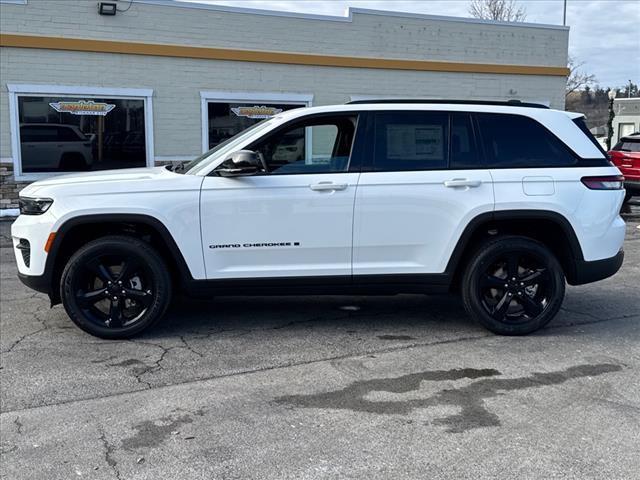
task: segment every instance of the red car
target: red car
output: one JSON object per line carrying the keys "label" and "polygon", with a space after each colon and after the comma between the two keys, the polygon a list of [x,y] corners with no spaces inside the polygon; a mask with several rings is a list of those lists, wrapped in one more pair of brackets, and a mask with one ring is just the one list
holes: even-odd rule
{"label": "red car", "polygon": [[632,135],[621,137],[617,144],[608,152],[612,162],[617,166],[625,178],[625,186],[627,193],[624,201],[628,200],[633,196],[640,196],[640,134],[632,134]]}

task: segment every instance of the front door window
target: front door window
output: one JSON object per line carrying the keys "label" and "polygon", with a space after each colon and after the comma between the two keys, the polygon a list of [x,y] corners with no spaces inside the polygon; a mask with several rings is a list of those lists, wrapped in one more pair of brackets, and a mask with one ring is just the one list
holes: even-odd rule
{"label": "front door window", "polygon": [[347,172],[349,165],[349,161],[357,124],[357,115],[339,115],[338,116],[318,117],[295,122],[271,134],[266,138],[261,140],[248,148],[259,152],[263,157],[268,169],[268,173],[278,175],[289,174],[328,173]]}

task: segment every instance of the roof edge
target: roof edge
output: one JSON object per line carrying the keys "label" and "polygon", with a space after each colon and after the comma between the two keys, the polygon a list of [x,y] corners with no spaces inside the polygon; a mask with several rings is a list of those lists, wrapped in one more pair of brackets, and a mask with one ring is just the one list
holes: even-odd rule
{"label": "roof edge", "polygon": [[331,15],[313,14],[285,11],[243,7],[238,7],[184,0],[135,0],[135,3],[147,5],[197,9],[240,14],[248,14],[315,20],[353,23],[353,14],[371,15],[406,18],[466,23],[491,25],[505,27],[518,27],[561,30],[569,31],[569,26],[523,22],[508,22],[462,17],[447,16],[397,11],[370,9],[355,7],[348,7],[344,15]]}

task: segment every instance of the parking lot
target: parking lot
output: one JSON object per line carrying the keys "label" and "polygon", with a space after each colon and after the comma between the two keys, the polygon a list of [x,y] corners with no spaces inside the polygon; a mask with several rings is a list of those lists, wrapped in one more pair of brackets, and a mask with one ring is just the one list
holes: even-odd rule
{"label": "parking lot", "polygon": [[[60,305],[50,309],[46,296],[29,291],[18,282],[11,249],[1,250],[1,479],[141,479],[470,478],[638,478],[640,466],[640,206],[628,214],[625,265],[615,277],[596,284],[568,288],[562,312],[544,331],[522,338],[497,337],[469,321],[457,297],[406,295],[387,297],[271,297],[219,298],[208,301],[177,300],[163,326],[131,341],[101,341],[82,332],[71,323]],[[2,239],[7,245],[9,222],[0,222]]]}

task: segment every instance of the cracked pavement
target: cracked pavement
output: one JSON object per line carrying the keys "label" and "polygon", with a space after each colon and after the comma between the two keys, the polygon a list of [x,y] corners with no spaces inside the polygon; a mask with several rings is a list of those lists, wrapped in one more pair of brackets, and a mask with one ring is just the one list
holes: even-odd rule
{"label": "cracked pavement", "polygon": [[[177,300],[162,326],[130,341],[103,341],[81,332],[69,321],[60,305],[50,309],[47,298],[23,287],[17,279],[12,250],[3,247],[0,252],[0,414],[2,479],[147,479],[486,478],[636,478],[640,467],[640,367],[640,229],[636,218],[629,219],[624,268],[613,278],[592,285],[569,287],[562,311],[545,330],[525,338],[496,337],[470,321],[456,296],[330,297],[222,297],[209,301]],[[0,221],[0,236],[7,237],[9,223]]]}

